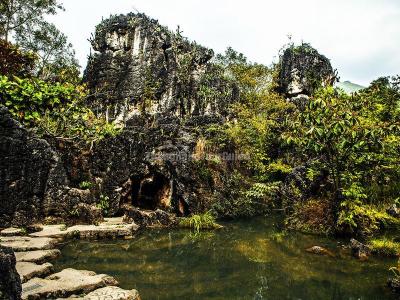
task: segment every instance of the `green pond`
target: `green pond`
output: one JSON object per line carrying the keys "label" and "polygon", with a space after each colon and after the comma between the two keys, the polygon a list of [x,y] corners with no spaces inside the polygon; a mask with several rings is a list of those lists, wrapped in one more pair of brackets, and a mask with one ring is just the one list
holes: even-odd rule
{"label": "green pond", "polygon": [[[143,231],[130,240],[89,241],[75,240],[64,245],[61,258],[54,263],[57,270],[68,267],[90,270],[111,275],[119,281],[122,288],[139,290],[143,300],[174,299],[397,299],[385,286],[390,267],[396,263],[396,259],[381,259],[373,258],[365,262],[355,260],[343,246],[347,242],[316,236],[283,232],[275,218],[257,218],[252,220],[223,223],[224,229],[195,235],[186,230],[153,229]],[[334,253],[334,258],[307,253],[304,249],[316,245],[323,246]]]}

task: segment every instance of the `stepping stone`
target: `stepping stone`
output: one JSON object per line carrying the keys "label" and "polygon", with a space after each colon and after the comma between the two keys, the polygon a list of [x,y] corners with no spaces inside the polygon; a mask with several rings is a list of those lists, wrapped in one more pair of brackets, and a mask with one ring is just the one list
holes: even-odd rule
{"label": "stepping stone", "polygon": [[48,238],[35,238],[23,236],[14,236],[12,237],[2,237],[0,240],[0,245],[10,247],[15,251],[26,251],[41,250],[45,250],[54,248],[58,241],[56,239]]}
{"label": "stepping stone", "polygon": [[101,288],[94,291],[90,293],[83,297],[76,296],[72,296],[68,298],[59,298],[59,300],[66,299],[70,299],[93,300],[140,300],[140,297],[138,291],[133,289],[134,290],[125,290],[119,287],[113,286],[109,286],[107,287]]}
{"label": "stepping stone", "polygon": [[132,234],[140,228],[135,223],[124,223],[121,218],[106,218],[104,223],[103,222],[98,225],[77,225],[70,227],[66,228],[65,225],[44,225],[42,231],[36,232],[30,234],[31,237],[49,237],[53,238],[72,237],[78,237],[82,239],[95,239],[108,238],[123,237],[132,236]]}
{"label": "stepping stone", "polygon": [[16,269],[21,278],[21,282],[24,283],[34,277],[44,277],[52,273],[53,271],[53,265],[49,263],[45,263],[40,265],[30,262],[17,262],[16,267]]}
{"label": "stepping stone", "polygon": [[39,250],[33,251],[19,252],[15,252],[15,254],[17,262],[30,262],[39,263],[37,264],[43,263],[49,260],[52,260],[60,256],[61,254],[60,250],[56,249],[51,249],[53,250]]}
{"label": "stepping stone", "polygon": [[9,228],[3,229],[0,233],[1,236],[19,236],[24,234],[25,232],[20,228],[15,228],[11,227]]}
{"label": "stepping stone", "polygon": [[44,279],[38,278],[34,278],[25,283],[22,284],[22,298],[23,300],[52,298],[67,297],[73,294],[87,294],[94,290],[110,285],[117,285],[118,283],[113,277],[103,274],[97,274],[91,271],[79,270],[69,268],[61,271],[61,272],[50,275]]}

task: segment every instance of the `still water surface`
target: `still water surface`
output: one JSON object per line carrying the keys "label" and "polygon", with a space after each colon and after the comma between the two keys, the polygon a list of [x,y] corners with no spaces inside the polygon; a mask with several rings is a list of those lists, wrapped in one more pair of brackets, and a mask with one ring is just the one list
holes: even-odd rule
{"label": "still water surface", "polygon": [[[361,262],[351,257],[348,250],[341,247],[344,241],[295,233],[288,234],[282,231],[275,218],[256,218],[256,219],[226,223],[221,230],[195,235],[186,230],[148,230],[144,231],[131,240],[89,241],[71,241],[62,248],[62,257],[54,263],[57,270],[68,267],[91,270],[112,275],[119,281],[122,288],[139,290],[143,300],[188,299],[305,299],[350,299],[396,299],[385,286],[390,267],[396,263],[395,259],[371,259],[366,262]],[[325,247],[334,253],[335,257],[327,257],[306,253],[304,249],[317,245]]]}

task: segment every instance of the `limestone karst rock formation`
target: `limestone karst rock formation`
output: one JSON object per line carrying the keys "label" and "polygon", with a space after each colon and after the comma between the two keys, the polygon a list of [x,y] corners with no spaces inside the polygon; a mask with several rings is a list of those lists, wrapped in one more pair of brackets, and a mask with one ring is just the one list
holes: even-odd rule
{"label": "limestone karst rock formation", "polygon": [[179,117],[208,114],[224,114],[231,98],[223,99],[207,99],[200,97],[199,92],[202,79],[211,65],[207,64],[214,55],[213,51],[188,40],[182,36],[179,30],[175,33],[160,25],[154,20],[142,14],[131,14],[125,15],[112,16],[97,26],[95,34],[91,41],[94,52],[89,58],[88,65],[84,76],[93,96],[90,101],[90,105],[96,112],[106,114],[109,118],[118,122],[124,122],[133,116],[145,113],[154,114],[158,113],[175,115]]}
{"label": "limestone karst rock formation", "polygon": [[[123,130],[115,136],[107,137],[92,145],[89,150],[76,149],[72,143],[47,136],[39,138],[12,118],[6,108],[0,108],[0,154],[7,159],[1,159],[0,188],[0,227],[14,225],[19,227],[50,216],[54,222],[70,219],[77,213],[86,220],[76,219],[74,223],[97,222],[100,216],[95,205],[101,199],[107,203],[107,214],[122,216],[127,208],[132,206],[155,211],[161,209],[182,215],[194,212],[203,212],[210,208],[216,188],[213,180],[192,157],[201,143],[200,138],[210,124],[221,124],[229,117],[229,106],[240,99],[238,87],[215,71],[212,61],[213,51],[188,40],[182,36],[179,29],[174,33],[143,14],[113,15],[99,24],[91,40],[93,48],[83,78],[90,92],[87,104],[97,114],[116,122]],[[320,85],[331,85],[336,77],[329,60],[310,47],[305,45],[286,49],[280,63],[279,91],[294,102],[298,96],[307,97]],[[89,181],[93,186],[89,189],[81,189],[79,184],[83,181]],[[216,181],[222,188],[224,175],[222,170]]]}
{"label": "limestone karst rock formation", "polygon": [[303,43],[302,45],[298,46],[291,45],[284,50],[279,62],[279,66],[278,91],[293,102],[303,106],[307,101],[308,97],[320,87],[323,86],[331,86],[338,80],[337,71],[333,69],[328,58],[321,54],[315,49],[308,44]]}

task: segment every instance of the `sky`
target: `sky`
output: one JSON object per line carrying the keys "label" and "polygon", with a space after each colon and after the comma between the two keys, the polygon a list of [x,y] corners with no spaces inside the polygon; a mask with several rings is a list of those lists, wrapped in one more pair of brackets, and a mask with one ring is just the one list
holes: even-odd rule
{"label": "sky", "polygon": [[172,30],[176,30],[178,24],[186,37],[212,49],[217,53],[222,52],[229,46],[246,55],[250,61],[268,65],[277,60],[279,51],[290,39],[296,43],[307,42],[331,60],[332,66],[337,69],[342,81],[348,80],[366,86],[373,80],[381,76],[400,74],[400,0],[248,0],[244,1],[234,0],[63,0],[65,11],[49,18],[60,30],[66,34],[73,45],[81,65],[84,69],[91,46],[88,40],[99,22],[112,14],[121,14],[138,11],[146,14]]}

